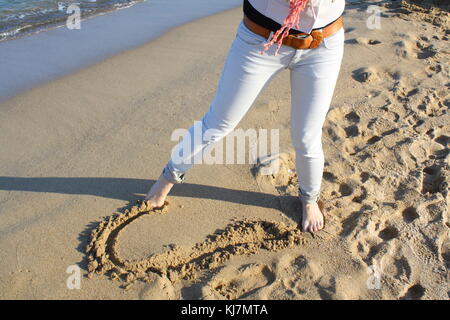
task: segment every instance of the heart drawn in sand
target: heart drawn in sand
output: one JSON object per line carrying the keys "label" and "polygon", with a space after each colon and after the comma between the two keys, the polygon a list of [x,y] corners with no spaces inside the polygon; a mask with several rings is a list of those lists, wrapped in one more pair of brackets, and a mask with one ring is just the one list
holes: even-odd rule
{"label": "heart drawn in sand", "polygon": [[172,245],[168,251],[150,256],[141,260],[127,260],[122,258],[119,252],[118,247],[121,233],[126,227],[146,214],[167,214],[169,204],[167,200],[162,208],[152,208],[143,202],[122,213],[116,214],[99,223],[98,227],[92,231],[90,244],[85,248],[88,256],[88,279],[95,274],[106,274],[112,279],[122,281],[124,288],[139,280],[147,282],[152,281],[154,273],[166,277],[173,282],[183,279],[193,280],[200,271],[215,269],[233,256],[254,254],[262,249],[273,251],[305,244],[306,238],[295,225],[288,226],[283,223],[258,219],[233,220],[223,231],[215,233],[209,236],[202,242],[196,244],[191,248]]}

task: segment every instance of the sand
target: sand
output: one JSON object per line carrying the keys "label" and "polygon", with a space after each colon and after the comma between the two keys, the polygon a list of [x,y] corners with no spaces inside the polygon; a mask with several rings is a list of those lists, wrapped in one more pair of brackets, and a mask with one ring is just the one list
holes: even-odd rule
{"label": "sand", "polygon": [[127,226],[143,214],[168,213],[168,202],[161,208],[153,209],[144,202],[139,206],[135,206],[121,214],[100,224],[91,234],[91,242],[86,249],[88,255],[88,277],[92,278],[93,274],[109,274],[112,279],[124,280],[125,286],[131,285],[136,280],[153,282],[152,275],[156,274],[173,282],[179,279],[195,280],[199,271],[216,269],[232,257],[236,255],[251,255],[262,249],[274,251],[305,244],[304,237],[296,226],[287,227],[282,223],[248,219],[239,221],[234,221],[223,230],[209,237],[203,243],[199,243],[188,249],[174,245],[166,252],[153,255],[146,259],[137,261],[122,259],[119,250],[120,242],[119,237]]}
{"label": "sand", "polygon": [[[47,83],[0,104],[0,145],[4,151],[0,156],[0,246],[2,250],[0,273],[0,298],[27,299],[448,299],[450,246],[448,221],[450,170],[449,165],[448,12],[415,6],[405,3],[382,5],[381,29],[367,29],[364,3],[347,4],[345,57],[333,101],[323,130],[323,142],[326,160],[321,198],[325,200],[326,228],[317,234],[302,233],[297,229],[301,213],[296,194],[297,184],[289,132],[289,72],[282,73],[266,88],[239,126],[243,128],[280,128],[280,171],[271,177],[258,174],[260,168],[273,165],[198,165],[190,172],[186,183],[175,187],[164,208],[156,210],[137,204],[158,176],[174,143],[169,137],[174,129],[188,127],[206,111],[214,94],[223,63],[241,17],[241,9],[234,9],[172,29],[156,40],[60,79]],[[81,289],[68,290],[66,269],[72,265],[81,266]]]}

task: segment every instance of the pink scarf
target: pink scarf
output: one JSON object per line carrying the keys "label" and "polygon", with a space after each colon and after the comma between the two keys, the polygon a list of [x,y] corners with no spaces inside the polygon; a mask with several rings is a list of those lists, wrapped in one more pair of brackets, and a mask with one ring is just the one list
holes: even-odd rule
{"label": "pink scarf", "polygon": [[290,1],[290,9],[289,13],[285,19],[282,26],[279,30],[274,33],[268,43],[264,44],[264,48],[261,54],[268,50],[276,41],[277,47],[276,51],[274,55],[276,56],[280,47],[281,47],[283,39],[288,36],[290,28],[294,28],[299,29],[299,18],[300,12],[304,11],[305,8],[309,0],[287,0]]}

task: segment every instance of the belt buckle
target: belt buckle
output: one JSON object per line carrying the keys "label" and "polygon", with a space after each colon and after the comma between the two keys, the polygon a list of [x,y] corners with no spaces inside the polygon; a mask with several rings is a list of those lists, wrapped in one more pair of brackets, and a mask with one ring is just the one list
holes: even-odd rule
{"label": "belt buckle", "polygon": [[323,29],[312,30],[311,34],[313,38],[313,40],[310,45],[310,49],[313,49],[319,47],[323,40]]}
{"label": "belt buckle", "polygon": [[291,35],[295,38],[302,40],[304,40],[311,36],[310,34],[293,34],[295,35]]}
{"label": "belt buckle", "polygon": [[297,40],[301,40],[297,43],[293,42],[297,45],[293,46],[296,49],[308,49],[310,46],[313,40],[313,38],[311,34],[293,34],[295,35],[291,35],[291,37]]}
{"label": "belt buckle", "polygon": [[322,43],[323,39],[323,29],[316,29],[318,30],[314,30],[309,34],[302,34],[292,35],[292,37],[301,41],[300,46],[299,44],[298,49],[312,49],[316,48]]}

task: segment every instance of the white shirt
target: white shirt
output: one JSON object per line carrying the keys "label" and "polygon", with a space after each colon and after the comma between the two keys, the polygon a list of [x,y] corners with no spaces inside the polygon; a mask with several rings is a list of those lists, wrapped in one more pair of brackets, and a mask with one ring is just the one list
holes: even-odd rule
{"label": "white shirt", "polygon": [[[303,32],[310,33],[312,29],[324,27],[338,18],[343,13],[345,6],[345,0],[310,0],[304,11],[301,12],[299,22],[300,27],[299,30]],[[282,25],[284,20],[289,12],[289,0],[249,0],[250,3],[258,12]]]}

